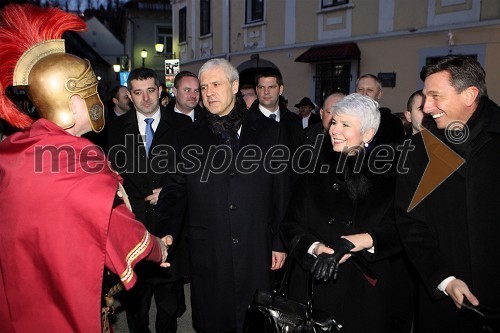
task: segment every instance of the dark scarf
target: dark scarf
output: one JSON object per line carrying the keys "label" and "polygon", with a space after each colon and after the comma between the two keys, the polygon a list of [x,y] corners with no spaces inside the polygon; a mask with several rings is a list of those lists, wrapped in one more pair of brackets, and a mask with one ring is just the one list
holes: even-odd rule
{"label": "dark scarf", "polygon": [[484,129],[486,121],[485,117],[482,117],[485,108],[488,103],[487,98],[482,98],[476,110],[469,119],[466,124],[465,129],[457,130],[440,130],[440,134],[443,135],[444,139],[443,141],[452,149],[462,157],[467,158],[467,150],[471,149],[471,143],[480,133]]}
{"label": "dark scarf", "polygon": [[[348,156],[343,153],[338,155],[335,167],[336,177],[344,183],[348,191],[349,197],[355,204],[367,198],[370,194],[375,184],[382,182],[390,182],[395,176],[396,156],[393,161],[384,160],[382,164],[376,163],[375,160],[368,163],[370,155],[373,151],[373,145],[367,148],[360,147],[354,156]],[[386,171],[385,167],[387,163],[391,163],[391,168]],[[370,166],[374,170],[385,170],[382,172],[375,172],[370,169]]]}
{"label": "dark scarf", "polygon": [[243,117],[243,113],[235,106],[228,115],[221,117],[207,112],[207,121],[213,134],[217,136],[219,144],[223,144],[227,145],[232,148],[233,153],[239,149],[239,137],[237,133],[241,126]]}
{"label": "dark scarf", "polygon": [[345,167],[343,169],[343,175],[344,181],[348,190],[350,199],[355,203],[356,203],[365,198],[371,190],[372,184],[368,176],[368,169],[366,164],[367,154],[363,151],[362,151],[354,156],[347,156]]}

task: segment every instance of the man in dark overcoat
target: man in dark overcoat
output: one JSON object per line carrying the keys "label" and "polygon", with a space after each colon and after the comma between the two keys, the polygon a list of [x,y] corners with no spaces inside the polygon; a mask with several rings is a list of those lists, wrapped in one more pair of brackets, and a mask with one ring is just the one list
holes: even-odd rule
{"label": "man in dark overcoat", "polygon": [[[128,81],[129,95],[134,104],[134,109],[109,121],[107,133],[108,151],[108,158],[113,167],[124,179],[124,187],[129,197],[133,213],[151,232],[156,215],[156,206],[162,185],[162,178],[172,154],[168,154],[168,143],[172,140],[175,130],[191,123],[190,117],[177,113],[169,112],[158,103],[161,90],[156,72],[147,68],[140,68],[131,72]],[[151,299],[154,294],[157,311],[156,332],[175,332],[177,328],[177,319],[185,310],[182,273],[177,271],[180,265],[172,262],[174,266],[166,270],[146,263],[138,266],[138,284],[124,296],[123,301],[127,315],[130,332],[148,332]],[[147,148],[147,119],[152,119],[151,127],[153,131],[150,146]]]}
{"label": "man in dark overcoat", "polygon": [[[396,195],[397,225],[408,256],[417,270],[422,283],[419,295],[419,304],[415,326],[415,332],[476,332],[480,330],[477,321],[461,309],[466,301],[476,305],[500,308],[500,299],[497,292],[500,287],[500,197],[497,192],[500,182],[500,109],[487,96],[484,70],[476,60],[466,56],[449,56],[433,65],[425,66],[421,73],[424,84],[425,103],[422,111],[435,119],[437,130],[430,129],[438,139],[431,143],[419,134],[412,136],[412,147],[404,163],[409,172],[398,175]],[[428,181],[422,176],[429,162],[429,156],[446,164],[452,164],[442,152],[445,145],[463,159],[463,164],[436,187],[417,206],[409,211],[410,203],[419,183]],[[439,170],[429,164],[428,172],[435,176]]]}
{"label": "man in dark overcoat", "polygon": [[175,172],[169,173],[159,199],[156,233],[178,235],[187,206],[188,222],[188,239],[191,261],[191,287],[193,324],[198,332],[217,332],[242,331],[245,312],[256,289],[271,290],[272,271],[281,268],[286,257],[278,233],[278,225],[283,216],[289,190],[289,176],[286,162],[277,164],[272,162],[271,152],[275,149],[284,149],[278,124],[270,119],[259,116],[235,105],[235,95],[238,91],[238,71],[225,59],[211,59],[202,66],[198,75],[204,104],[208,111],[204,121],[197,121],[177,133],[175,143],[177,164]]}

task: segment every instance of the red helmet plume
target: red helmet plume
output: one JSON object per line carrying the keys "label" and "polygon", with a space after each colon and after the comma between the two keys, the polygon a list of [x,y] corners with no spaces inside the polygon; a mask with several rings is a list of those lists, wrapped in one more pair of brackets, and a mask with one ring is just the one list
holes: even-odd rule
{"label": "red helmet plume", "polygon": [[32,5],[7,5],[0,14],[0,51],[0,118],[4,119],[14,126],[20,128],[28,127],[32,122],[31,118],[18,110],[14,103],[6,96],[5,91],[7,87],[13,84],[13,80],[14,70],[18,61],[25,52],[37,44],[44,41],[54,39],[60,39],[65,31],[69,30],[78,31],[82,31],[86,30],[86,26],[85,22],[76,16],[55,8],[43,8]]}

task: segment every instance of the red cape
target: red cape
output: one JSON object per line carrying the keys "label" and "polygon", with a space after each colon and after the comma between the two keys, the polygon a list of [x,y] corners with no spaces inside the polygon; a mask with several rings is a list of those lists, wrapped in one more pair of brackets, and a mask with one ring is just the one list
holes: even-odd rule
{"label": "red cape", "polygon": [[101,332],[100,314],[103,268],[105,264],[120,276],[126,288],[132,287],[136,279],[132,269],[136,262],[150,255],[156,241],[123,205],[112,208],[119,180],[119,176],[111,170],[102,152],[88,140],[71,135],[49,121],[40,118],[28,131],[15,134],[0,143],[0,332]]}

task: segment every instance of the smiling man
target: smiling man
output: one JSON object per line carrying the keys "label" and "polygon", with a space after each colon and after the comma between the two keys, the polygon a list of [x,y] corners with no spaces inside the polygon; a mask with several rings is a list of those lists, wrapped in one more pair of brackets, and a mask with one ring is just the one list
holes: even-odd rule
{"label": "smiling man", "polygon": [[[437,129],[429,129],[440,140],[464,159],[465,163],[445,180],[416,207],[407,213],[409,204],[428,163],[428,152],[440,156],[446,161],[446,155],[438,153],[439,145],[425,145],[421,135],[413,135],[411,144],[415,149],[409,153],[405,164],[408,168],[408,173],[399,175],[396,192],[397,222],[401,237],[409,257],[419,274],[422,282],[419,294],[419,307],[415,332],[477,332],[482,330],[471,318],[463,315],[458,310],[467,301],[475,305],[500,308],[500,300],[496,292],[500,287],[500,223],[500,197],[497,192],[500,181],[500,109],[487,96],[484,70],[475,59],[463,56],[448,56],[433,65],[425,66],[421,73],[424,85],[425,100],[422,111],[436,120]],[[494,330],[498,330],[498,318]]]}
{"label": "smiling man", "polygon": [[175,97],[175,105],[167,105],[167,110],[183,114],[190,117],[193,122],[200,119],[203,114],[203,109],[199,106],[200,94],[200,86],[198,78],[194,73],[187,71],[180,71],[175,77],[174,82],[173,93]]}
{"label": "smiling man", "polygon": [[[191,262],[191,287],[193,324],[198,332],[223,332],[242,331],[245,312],[256,289],[271,290],[272,271],[281,268],[286,256],[278,234],[279,223],[283,217],[289,191],[289,177],[287,170],[274,172],[265,168],[263,156],[280,143],[279,124],[235,104],[239,83],[238,71],[225,59],[211,59],[200,68],[199,75],[203,103],[208,111],[205,120],[196,122],[180,130],[177,135],[175,144],[178,169],[176,173],[168,174],[158,204],[158,234],[178,234],[182,226],[184,213],[188,215],[187,230]],[[252,156],[252,170],[244,168],[244,163],[238,163],[236,156],[241,157],[248,153]],[[186,166],[193,164],[194,156],[200,167],[187,171]]]}

